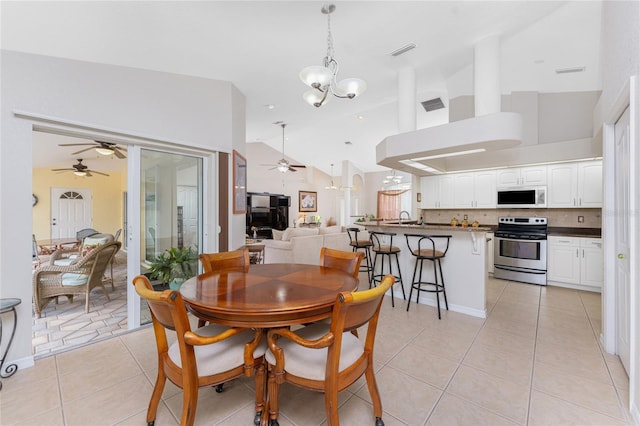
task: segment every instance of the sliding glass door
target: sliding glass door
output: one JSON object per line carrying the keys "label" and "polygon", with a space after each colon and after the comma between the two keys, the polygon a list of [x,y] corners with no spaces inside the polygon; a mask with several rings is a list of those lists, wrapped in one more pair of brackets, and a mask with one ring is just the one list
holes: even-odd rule
{"label": "sliding glass door", "polygon": [[[130,176],[129,186],[131,195],[130,202],[132,208],[134,203],[139,205],[139,211],[130,212],[129,218],[132,229],[140,229],[132,235],[130,251],[135,256],[130,256],[130,260],[135,263],[129,265],[130,277],[148,273],[150,264],[159,255],[172,248],[190,248],[198,254],[203,246],[203,157],[165,152],[135,147],[129,150],[129,161],[137,165],[138,176]],[[139,299],[130,293],[129,320],[132,328],[150,321],[146,303],[138,303]],[[161,289],[163,283],[153,282],[154,288]]]}

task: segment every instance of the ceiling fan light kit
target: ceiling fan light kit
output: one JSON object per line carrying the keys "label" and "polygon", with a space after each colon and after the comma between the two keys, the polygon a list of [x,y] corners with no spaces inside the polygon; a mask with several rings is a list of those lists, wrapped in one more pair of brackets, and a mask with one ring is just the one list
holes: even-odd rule
{"label": "ceiling fan light kit", "polygon": [[273,123],[279,125],[282,129],[282,157],[274,166],[271,170],[276,169],[282,173],[286,173],[287,171],[296,172],[296,168],[305,168],[305,165],[293,165],[285,158],[284,149],[285,136],[284,131],[287,124],[281,121]]}
{"label": "ceiling fan light kit", "polygon": [[104,176],[109,176],[108,174],[94,170],[90,170],[87,166],[82,163],[83,159],[78,159],[78,164],[73,164],[71,168],[52,169],[52,171],[60,172],[71,171],[75,175],[81,177],[92,177],[94,173]]}
{"label": "ceiling fan light kit", "polygon": [[122,152],[126,152],[126,148],[119,146],[115,143],[99,141],[94,141],[87,143],[61,144],[58,146],[88,146],[90,147],[72,153],[71,155],[77,155],[83,153],[92,149],[95,149],[98,154],[106,156],[114,155],[120,159],[125,159],[126,155]]}
{"label": "ceiling fan light kit", "polygon": [[305,68],[300,72],[299,76],[302,82],[312,88],[303,94],[303,99],[312,106],[319,107],[325,104],[330,98],[329,93],[336,97],[351,99],[363,93],[366,89],[366,84],[364,80],[357,78],[346,78],[337,83],[337,75],[339,68],[338,62],[334,57],[333,39],[331,31],[330,14],[335,11],[336,7],[334,4],[327,4],[322,7],[321,12],[327,15],[328,28],[327,45],[327,53],[323,60],[323,66],[309,66]]}

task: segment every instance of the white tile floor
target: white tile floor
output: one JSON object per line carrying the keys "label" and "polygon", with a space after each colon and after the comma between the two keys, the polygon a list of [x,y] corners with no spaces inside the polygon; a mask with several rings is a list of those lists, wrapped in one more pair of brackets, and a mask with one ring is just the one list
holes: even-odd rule
{"label": "white tile floor", "polygon": [[[490,312],[487,321],[452,312],[443,312],[443,319],[438,322],[435,308],[413,304],[409,313],[401,302],[393,309],[388,298],[384,301],[375,350],[377,378],[382,397],[385,425],[630,425],[627,415],[628,379],[618,358],[604,353],[597,340],[600,330],[600,294],[553,288],[489,279],[487,301]],[[13,377],[3,380],[4,387],[0,394],[0,425],[140,425],[145,423],[145,414],[155,377],[156,364],[153,332],[149,327],[81,348],[38,360],[34,368],[19,370]],[[242,378],[227,384],[223,393],[219,394],[209,387],[200,390],[196,419],[198,425],[251,425],[253,414],[252,380]],[[325,421],[322,395],[284,385],[281,391],[281,425],[323,425]],[[361,379],[340,396],[340,417],[343,425],[374,424],[365,382]],[[177,424],[182,404],[181,390],[169,384],[164,393],[156,425]]]}

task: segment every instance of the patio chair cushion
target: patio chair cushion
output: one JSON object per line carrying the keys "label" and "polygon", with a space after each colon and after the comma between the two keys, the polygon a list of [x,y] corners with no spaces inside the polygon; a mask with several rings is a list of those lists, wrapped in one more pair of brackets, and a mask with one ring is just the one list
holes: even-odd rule
{"label": "patio chair cushion", "polygon": [[63,286],[77,286],[86,285],[88,278],[88,274],[68,273],[64,273],[61,278]]}
{"label": "patio chair cushion", "polygon": [[[195,346],[194,349],[199,377],[212,375],[232,369],[244,363],[244,344],[252,340],[254,333],[250,330],[236,335],[212,345]],[[198,328],[192,332],[202,336],[213,336],[221,333],[229,328],[215,324],[211,324],[204,327]],[[168,353],[169,357],[176,365],[181,366],[180,349],[177,341],[170,346]],[[266,338],[262,340],[254,352],[254,357],[261,357],[265,352],[267,347],[266,342]]]}
{"label": "patio chair cushion", "polygon": [[[278,344],[283,350],[286,355],[285,360],[285,367],[286,371],[296,376],[314,380],[325,380],[325,374],[327,359],[327,348],[317,349],[306,348],[287,339],[279,339]],[[354,364],[364,351],[364,343],[350,332],[344,332],[342,344],[338,371],[341,371]],[[324,323],[317,323],[295,331],[299,336],[308,340],[314,340],[319,338],[329,332],[329,325]],[[275,364],[275,358],[270,350],[265,353],[265,358],[269,364]]]}

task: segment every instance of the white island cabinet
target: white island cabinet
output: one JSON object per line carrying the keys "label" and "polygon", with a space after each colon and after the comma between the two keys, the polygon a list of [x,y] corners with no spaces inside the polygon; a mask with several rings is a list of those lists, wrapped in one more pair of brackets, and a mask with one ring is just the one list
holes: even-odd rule
{"label": "white island cabinet", "polygon": [[[487,272],[486,253],[486,235],[490,228],[467,228],[436,225],[400,225],[369,222],[364,224],[369,231],[391,232],[396,234],[393,238],[393,244],[400,248],[399,260],[405,292],[408,298],[411,287],[415,260],[407,245],[405,234],[446,235],[451,235],[450,246],[445,258],[441,262],[449,309],[461,313],[482,318],[486,318],[485,292]],[[435,296],[431,293],[420,292],[419,303],[436,306]],[[433,263],[426,261],[423,267],[423,280],[433,281]],[[397,285],[394,289],[396,301],[396,308],[406,309],[406,301],[401,304],[402,292]],[[411,305],[416,302],[416,293],[415,289],[412,296]],[[441,307],[444,316],[444,300],[441,295]],[[437,312],[434,311],[434,320],[437,320]]]}

